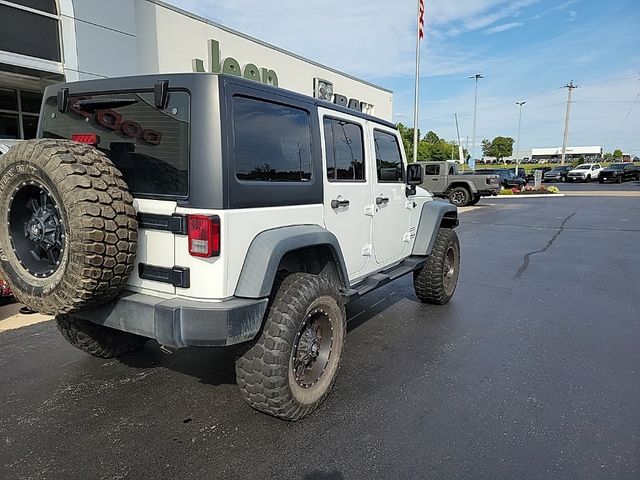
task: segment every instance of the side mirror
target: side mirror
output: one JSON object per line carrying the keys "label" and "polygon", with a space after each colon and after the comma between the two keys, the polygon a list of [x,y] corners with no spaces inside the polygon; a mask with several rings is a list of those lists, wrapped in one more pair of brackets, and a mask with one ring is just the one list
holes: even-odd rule
{"label": "side mirror", "polygon": [[419,185],[423,183],[423,174],[424,176],[422,165],[416,163],[412,163],[407,166],[407,185],[411,186],[415,186]]}
{"label": "side mirror", "polygon": [[411,196],[416,194],[416,186],[423,183],[423,170],[422,165],[416,163],[412,163],[407,166],[407,185],[405,191],[407,197]]}

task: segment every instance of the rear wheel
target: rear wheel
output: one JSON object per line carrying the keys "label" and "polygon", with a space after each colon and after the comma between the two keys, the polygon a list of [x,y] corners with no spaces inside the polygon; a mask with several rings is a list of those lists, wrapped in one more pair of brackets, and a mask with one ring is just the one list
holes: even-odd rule
{"label": "rear wheel", "polygon": [[287,420],[298,420],[313,412],[324,400],[329,393],[335,381],[342,352],[346,329],[346,315],[335,283],[323,276],[304,273],[294,273],[280,279],[275,288],[266,320],[259,338],[248,346],[236,362],[236,377],[242,396],[256,410]]}
{"label": "rear wheel", "polygon": [[425,263],[420,269],[415,271],[413,281],[416,295],[422,302],[441,305],[450,301],[456,289],[460,265],[460,250],[458,237],[454,230],[441,227],[438,232],[434,246],[431,253],[427,258]]}
{"label": "rear wheel", "polygon": [[56,320],[58,329],[66,340],[74,346],[79,349],[94,356],[102,358],[114,358],[132,352],[141,348],[149,339],[141,336],[113,329],[84,320],[78,319],[68,315],[57,315]]}
{"label": "rear wheel", "polygon": [[466,188],[462,187],[454,187],[449,191],[448,197],[450,202],[458,207],[462,207],[467,206],[471,198],[470,192]]}

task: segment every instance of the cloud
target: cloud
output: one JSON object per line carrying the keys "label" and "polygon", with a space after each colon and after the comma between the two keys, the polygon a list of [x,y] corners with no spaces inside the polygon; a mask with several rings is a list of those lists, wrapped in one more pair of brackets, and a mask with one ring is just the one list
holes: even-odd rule
{"label": "cloud", "polygon": [[485,34],[493,34],[502,32],[525,25],[521,22],[512,22],[508,23],[496,26],[489,29],[485,30]]}

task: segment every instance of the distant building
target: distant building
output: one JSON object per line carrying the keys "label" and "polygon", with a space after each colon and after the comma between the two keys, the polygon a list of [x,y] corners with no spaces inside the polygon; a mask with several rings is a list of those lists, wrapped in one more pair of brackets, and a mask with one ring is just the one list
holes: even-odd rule
{"label": "distant building", "polygon": [[[602,158],[603,152],[603,148],[600,146],[584,146],[580,147],[566,147],[565,157],[568,161],[575,159],[582,158],[585,160],[598,160]],[[562,155],[562,147],[555,147],[553,148],[532,148],[531,153],[531,160],[535,162],[537,161],[544,160],[550,161],[560,159]]]}

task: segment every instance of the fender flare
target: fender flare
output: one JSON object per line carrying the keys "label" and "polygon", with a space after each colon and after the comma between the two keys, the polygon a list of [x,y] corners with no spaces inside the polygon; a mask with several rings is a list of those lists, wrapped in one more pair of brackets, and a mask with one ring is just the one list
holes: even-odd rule
{"label": "fender flare", "polygon": [[330,250],[338,272],[342,289],[346,291],[349,287],[348,275],[345,262],[337,238],[329,231],[318,225],[295,225],[267,230],[260,233],[253,239],[248,249],[235,291],[234,296],[248,298],[263,298],[269,296],[275,279],[278,267],[284,255],[289,252],[308,247],[319,246],[326,246]]}
{"label": "fender flare", "polygon": [[432,200],[434,201],[424,203],[421,212],[412,252],[412,255],[421,256],[426,256],[430,254],[435,242],[437,232],[440,227],[454,228],[459,224],[457,209],[453,204],[440,200]]}
{"label": "fender flare", "polygon": [[463,180],[457,179],[455,181],[451,182],[451,183],[447,188],[447,192],[454,188],[459,187],[465,187],[469,190],[472,195],[476,193],[477,193],[478,190],[473,181]]}

